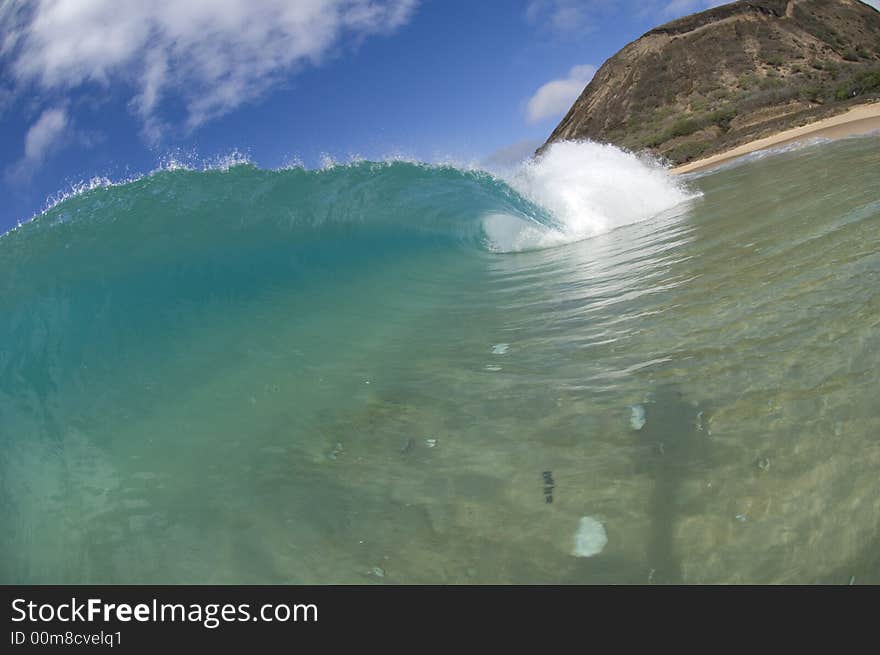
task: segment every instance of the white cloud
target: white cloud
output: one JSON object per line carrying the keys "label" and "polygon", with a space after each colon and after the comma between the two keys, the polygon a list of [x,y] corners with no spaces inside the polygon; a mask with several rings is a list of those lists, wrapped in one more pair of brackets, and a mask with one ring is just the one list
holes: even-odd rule
{"label": "white cloud", "polygon": [[536,122],[547,119],[562,116],[571,106],[592,78],[597,70],[595,66],[587,64],[573,67],[567,77],[550,81],[540,87],[527,103],[527,117],[530,122]]}
{"label": "white cloud", "polygon": [[0,54],[11,61],[9,68],[19,84],[35,82],[45,91],[62,92],[90,81],[104,86],[122,79],[134,88],[131,106],[144,122],[145,134],[155,136],[162,127],[157,108],[172,94],[187,109],[186,128],[190,129],[256,98],[285,75],[303,66],[318,64],[345,44],[356,43],[367,36],[392,32],[408,21],[418,0],[33,0],[16,0],[0,12]]}
{"label": "white cloud", "polygon": [[880,0],[862,0],[864,3],[869,5],[879,10],[880,10]]}
{"label": "white cloud", "polygon": [[59,147],[68,129],[69,121],[66,108],[62,107],[55,107],[44,111],[28,130],[25,137],[24,153],[21,159],[10,167],[8,173],[9,177],[20,181],[29,177],[42,163],[48,154]]}
{"label": "white cloud", "polygon": [[592,29],[592,14],[603,7],[597,5],[596,0],[530,0],[527,6],[525,15],[528,22],[558,37],[575,36],[580,35]]}
{"label": "white cloud", "polygon": [[68,121],[66,109],[61,108],[52,108],[44,111],[37,120],[29,129],[25,138],[25,159],[32,161],[39,162],[58,139],[67,127]]}

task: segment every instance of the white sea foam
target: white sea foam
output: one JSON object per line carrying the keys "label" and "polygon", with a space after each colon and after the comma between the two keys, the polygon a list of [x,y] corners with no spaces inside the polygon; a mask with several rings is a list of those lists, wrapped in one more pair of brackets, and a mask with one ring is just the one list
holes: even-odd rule
{"label": "white sea foam", "polygon": [[580,520],[578,529],[574,537],[574,546],[572,554],[577,557],[592,557],[602,552],[608,541],[607,533],[602,523],[598,520],[592,517],[584,516]]}
{"label": "white sea foam", "polygon": [[630,421],[630,425],[632,429],[638,431],[646,424],[646,411],[643,405],[638,404],[630,407],[631,412]]}
{"label": "white sea foam", "polygon": [[516,170],[502,175],[507,183],[528,200],[548,211],[556,221],[556,225],[548,226],[502,214],[494,214],[484,217],[483,227],[493,249],[505,252],[549,247],[580,240],[653,217],[696,196],[658,163],[636,156],[611,145],[586,142],[555,142],[540,156],[522,163]]}

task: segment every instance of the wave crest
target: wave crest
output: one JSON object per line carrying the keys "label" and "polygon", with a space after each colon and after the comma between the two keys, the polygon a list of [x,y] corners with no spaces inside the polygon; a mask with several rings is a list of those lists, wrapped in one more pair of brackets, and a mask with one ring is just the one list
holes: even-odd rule
{"label": "wave crest", "polygon": [[657,162],[638,157],[614,146],[586,141],[578,142],[555,142],[539,157],[527,161],[507,177],[508,184],[531,203],[544,209],[554,220],[553,224],[540,227],[525,223],[514,217],[504,219],[496,213],[484,218],[484,227],[493,249],[505,252],[550,247],[591,237],[622,226],[639,222],[667,211],[694,197],[693,193]]}
{"label": "wave crest", "polygon": [[541,157],[521,163],[515,170],[502,173],[446,164],[432,165],[397,159],[380,162],[356,161],[309,170],[299,166],[265,171],[237,154],[200,170],[171,161],[149,175],[116,183],[105,179],[95,180],[58,199],[35,221],[34,230],[74,222],[77,234],[135,220],[140,224],[131,234],[174,234],[192,240],[225,230],[232,234],[248,229],[302,234],[308,232],[312,238],[328,233],[352,236],[366,231],[439,237],[501,253],[551,247],[583,239],[657,215],[694,196],[658,164],[637,157],[612,146],[586,142],[565,142],[552,145]]}

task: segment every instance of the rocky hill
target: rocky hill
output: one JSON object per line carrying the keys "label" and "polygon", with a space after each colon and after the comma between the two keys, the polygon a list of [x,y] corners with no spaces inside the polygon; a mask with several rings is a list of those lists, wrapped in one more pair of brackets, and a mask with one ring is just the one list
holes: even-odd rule
{"label": "rocky hill", "polygon": [[741,0],[659,26],[628,45],[605,62],[549,138],[546,145],[556,140],[585,139],[608,142],[636,151],[648,149],[679,164],[842,111],[854,104],[880,95],[880,12],[857,0]]}

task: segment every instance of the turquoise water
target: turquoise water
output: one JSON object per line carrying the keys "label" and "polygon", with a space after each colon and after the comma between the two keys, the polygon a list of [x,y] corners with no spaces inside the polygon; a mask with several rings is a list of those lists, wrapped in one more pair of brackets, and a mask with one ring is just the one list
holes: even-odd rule
{"label": "turquoise water", "polygon": [[[247,164],[209,171],[170,170],[71,197],[0,239],[0,583],[305,583],[880,582],[880,404],[880,136],[804,147],[677,183],[654,165],[590,144],[560,149],[541,163],[502,175],[403,162],[359,163],[317,171],[263,171]],[[575,556],[575,534],[583,516],[602,524],[608,543],[592,557]]]}

